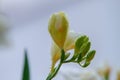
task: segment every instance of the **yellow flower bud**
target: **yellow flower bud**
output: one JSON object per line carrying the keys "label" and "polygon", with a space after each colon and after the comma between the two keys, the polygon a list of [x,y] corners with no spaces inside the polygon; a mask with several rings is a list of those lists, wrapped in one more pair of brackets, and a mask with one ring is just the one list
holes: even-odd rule
{"label": "yellow flower bud", "polygon": [[62,12],[58,12],[60,13],[53,14],[50,19],[49,22],[48,29],[51,36],[53,40],[57,45],[59,48],[63,48],[66,38],[68,30],[68,22],[66,18],[64,13]]}

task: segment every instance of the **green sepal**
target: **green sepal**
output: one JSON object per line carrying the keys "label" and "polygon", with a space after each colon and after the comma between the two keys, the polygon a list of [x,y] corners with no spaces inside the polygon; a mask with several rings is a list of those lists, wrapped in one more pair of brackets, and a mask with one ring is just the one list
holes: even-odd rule
{"label": "green sepal", "polygon": [[90,65],[90,62],[89,62],[85,60],[85,63],[83,64],[79,62],[79,65],[84,68]]}
{"label": "green sepal", "polygon": [[97,51],[93,50],[89,52],[88,53],[86,59],[86,60],[90,62],[94,57],[96,52]]}
{"label": "green sepal", "polygon": [[90,42],[87,42],[83,44],[80,50],[80,57],[82,58],[86,55],[90,48],[91,44]]}
{"label": "green sepal", "polygon": [[83,64],[82,67],[84,68],[90,65],[90,62],[85,62],[84,66]]}
{"label": "green sepal", "polygon": [[77,59],[77,63],[78,62],[82,61],[83,58],[81,54],[79,54]]}

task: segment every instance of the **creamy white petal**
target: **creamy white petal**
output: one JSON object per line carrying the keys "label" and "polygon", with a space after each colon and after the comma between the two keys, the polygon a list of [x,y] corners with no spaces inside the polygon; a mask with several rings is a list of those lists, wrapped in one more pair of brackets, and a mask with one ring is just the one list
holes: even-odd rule
{"label": "creamy white petal", "polygon": [[69,31],[68,34],[66,41],[65,40],[64,50],[67,51],[74,48],[75,43],[76,39],[81,35],[77,33],[76,33],[73,31]]}

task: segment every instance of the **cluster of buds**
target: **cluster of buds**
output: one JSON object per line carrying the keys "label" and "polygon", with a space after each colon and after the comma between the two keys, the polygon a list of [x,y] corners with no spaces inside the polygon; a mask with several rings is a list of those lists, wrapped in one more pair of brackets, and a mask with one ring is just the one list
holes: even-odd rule
{"label": "cluster of buds", "polygon": [[[62,12],[58,12],[60,13],[56,13],[52,15],[49,21],[48,30],[53,40],[53,42],[51,50],[52,65],[50,74],[49,75],[46,80],[51,80],[57,73],[62,65],[62,64],[66,63],[70,63],[71,62],[79,64],[82,67],[87,67],[90,63],[91,61],[94,57],[96,51],[94,50],[90,50],[91,42],[90,44],[89,38],[85,35],[81,35],[72,31],[69,30],[69,24],[67,19],[64,13]],[[70,50],[74,49],[72,50],[74,50],[73,55],[70,59],[69,56],[72,54],[67,52]],[[60,61],[57,67],[55,66],[58,61],[59,59]],[[83,62],[84,60],[84,64]]]}

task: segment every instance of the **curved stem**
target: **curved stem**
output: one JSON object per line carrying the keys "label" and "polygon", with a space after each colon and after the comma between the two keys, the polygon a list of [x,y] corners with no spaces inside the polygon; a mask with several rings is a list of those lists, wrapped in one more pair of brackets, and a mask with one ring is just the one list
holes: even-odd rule
{"label": "curved stem", "polygon": [[50,80],[56,76],[58,72],[64,61],[65,53],[63,49],[61,51],[61,57],[60,62],[58,66],[54,71],[55,72],[51,72],[48,76],[46,80]]}
{"label": "curved stem", "polygon": [[46,80],[50,80],[55,77],[59,70],[62,65],[62,63],[60,63],[55,71],[48,76]]}

